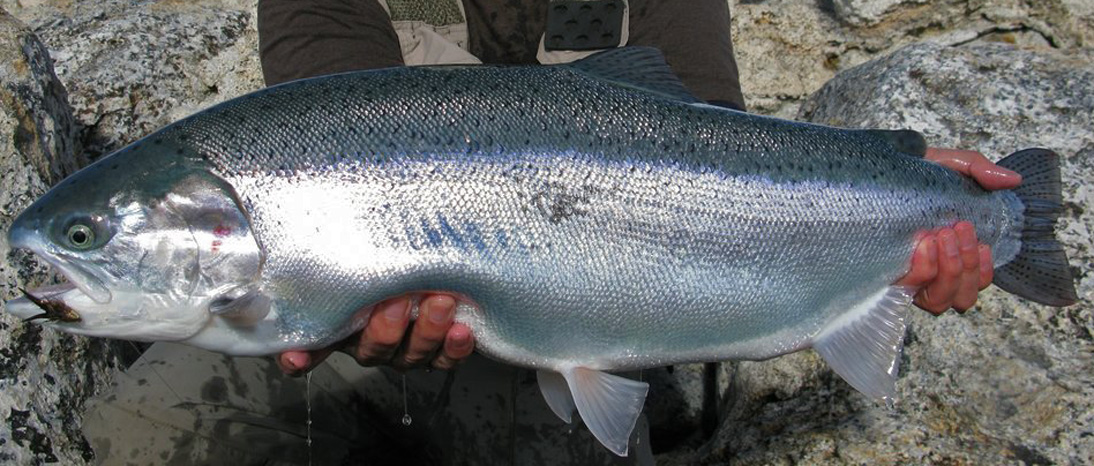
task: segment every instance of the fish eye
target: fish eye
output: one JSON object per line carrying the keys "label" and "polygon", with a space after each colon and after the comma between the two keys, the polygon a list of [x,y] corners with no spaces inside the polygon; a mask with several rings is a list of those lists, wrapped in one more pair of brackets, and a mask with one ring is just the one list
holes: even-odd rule
{"label": "fish eye", "polygon": [[68,242],[76,249],[83,250],[90,249],[95,242],[95,233],[90,227],[81,223],[71,225],[68,229],[67,234]]}
{"label": "fish eye", "polygon": [[108,221],[101,217],[93,215],[80,215],[60,224],[54,234],[55,241],[66,249],[79,252],[87,251],[102,247],[110,240],[113,234]]}

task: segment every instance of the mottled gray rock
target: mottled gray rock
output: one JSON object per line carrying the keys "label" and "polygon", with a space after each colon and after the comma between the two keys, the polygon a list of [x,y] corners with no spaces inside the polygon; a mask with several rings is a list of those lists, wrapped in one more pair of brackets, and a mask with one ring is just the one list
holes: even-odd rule
{"label": "mottled gray rock", "polygon": [[226,2],[206,1],[174,1],[140,2],[114,0],[105,2],[47,2],[44,6],[23,9],[26,16],[37,19],[36,28],[53,53],[56,72],[68,90],[86,152],[93,158],[110,151],[203,108],[261,87],[262,83],[257,53],[257,38],[254,0]]}
{"label": "mottled gray rock", "polygon": [[751,111],[791,118],[796,114],[798,103],[838,73],[912,43],[928,41],[951,45],[979,42],[1006,42],[1046,49],[1068,50],[1094,46],[1094,0],[1048,0],[1033,2],[1021,0],[849,0],[800,1],[796,0],[735,0],[730,2],[733,16],[732,31],[745,97]]}
{"label": "mottled gray rock", "polygon": [[832,5],[837,18],[845,22],[856,25],[871,25],[879,23],[883,17],[897,6],[903,4],[922,4],[927,2],[927,0],[906,1],[907,0],[832,0]]}
{"label": "mottled gray rock", "polygon": [[[0,462],[7,464],[29,464],[47,462],[78,463],[91,458],[92,452],[80,433],[80,412],[85,401],[100,391],[112,377],[116,360],[116,343],[101,339],[90,340],[52,332],[43,332],[37,325],[27,325],[4,313],[0,318]],[[87,159],[77,156],[76,129],[64,89],[54,74],[49,54],[34,33],[0,9],[0,135],[0,187],[0,231],[6,232],[14,217],[50,186],[78,168]],[[53,278],[43,265],[30,255],[10,250],[4,236],[0,241],[0,300],[15,297],[19,288],[36,286]]]}
{"label": "mottled gray rock", "polygon": [[891,412],[850,389],[811,351],[758,363],[740,363],[728,399],[727,418],[715,440],[698,454],[665,456],[665,461],[748,464],[1006,464],[1091,464],[1094,460],[1094,289],[1094,213],[1089,211],[1094,192],[1089,186],[1094,165],[1094,53],[1077,51],[1067,54],[1027,51],[1000,45],[957,48],[926,44],[910,47],[837,76],[803,106],[802,120],[851,127],[911,128],[924,132],[932,145],[976,149],[996,159],[1020,148],[1038,146],[1052,148],[1061,154],[1067,210],[1057,231],[1071,259],[1081,302],[1063,310],[1036,305],[993,288],[983,293],[979,307],[963,316],[952,313],[936,319],[921,311],[912,314],[898,388],[901,401]]}

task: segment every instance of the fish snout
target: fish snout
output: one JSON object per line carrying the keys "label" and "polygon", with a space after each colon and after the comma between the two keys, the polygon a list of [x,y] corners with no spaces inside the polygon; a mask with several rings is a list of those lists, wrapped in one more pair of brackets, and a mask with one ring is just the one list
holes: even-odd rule
{"label": "fish snout", "polygon": [[27,217],[26,213],[17,217],[12,224],[8,233],[8,242],[11,249],[28,249],[33,250],[35,245],[41,241],[38,238],[38,222]]}

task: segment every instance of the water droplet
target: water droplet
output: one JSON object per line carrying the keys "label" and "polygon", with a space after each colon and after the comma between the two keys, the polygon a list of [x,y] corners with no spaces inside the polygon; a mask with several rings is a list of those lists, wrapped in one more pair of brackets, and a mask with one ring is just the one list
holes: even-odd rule
{"label": "water droplet", "polygon": [[404,414],[401,421],[404,426],[410,426],[412,422],[412,419],[408,412],[407,394],[406,385],[406,378],[405,373],[402,377],[403,404],[404,406]]}

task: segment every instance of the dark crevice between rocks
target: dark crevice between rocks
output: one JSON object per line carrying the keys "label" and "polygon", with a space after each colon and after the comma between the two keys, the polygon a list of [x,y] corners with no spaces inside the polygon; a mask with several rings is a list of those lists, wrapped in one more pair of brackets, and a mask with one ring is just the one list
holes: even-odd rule
{"label": "dark crevice between rocks", "polygon": [[953,43],[949,46],[956,47],[961,47],[985,38],[994,34],[1023,33],[1027,32],[1036,34],[1046,41],[1052,48],[1057,49],[1061,47],[1055,37],[1036,28],[1024,24],[1019,26],[1009,27],[1005,27],[999,26],[980,31],[973,38]]}

